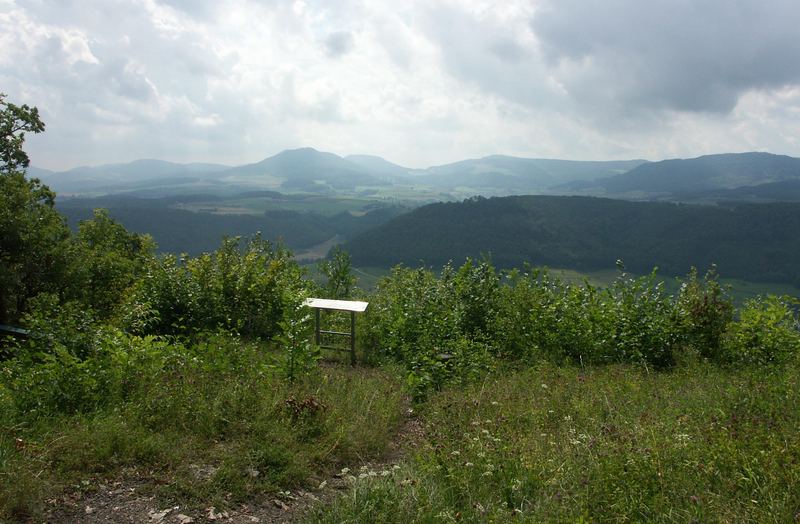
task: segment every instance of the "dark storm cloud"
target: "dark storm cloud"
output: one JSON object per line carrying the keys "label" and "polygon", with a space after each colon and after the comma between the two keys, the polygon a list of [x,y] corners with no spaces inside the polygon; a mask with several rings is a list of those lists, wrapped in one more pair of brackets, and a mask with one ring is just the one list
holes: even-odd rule
{"label": "dark storm cloud", "polygon": [[662,0],[647,2],[636,0],[551,0],[536,13],[532,25],[547,62],[572,97],[585,104],[607,104],[629,112],[633,109],[728,113],[735,107],[741,95],[748,90],[778,88],[800,82],[800,34],[796,25],[800,19],[800,2],[793,0],[707,0],[702,2],[685,0]]}

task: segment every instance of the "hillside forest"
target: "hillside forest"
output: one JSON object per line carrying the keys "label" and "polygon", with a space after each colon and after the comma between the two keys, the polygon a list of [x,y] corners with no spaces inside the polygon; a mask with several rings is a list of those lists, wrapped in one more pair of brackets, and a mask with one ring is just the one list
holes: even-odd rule
{"label": "hillside forest", "polygon": [[[519,257],[489,259],[454,247],[450,256],[419,241],[434,268],[396,265],[370,292],[357,288],[352,263],[381,241],[365,232],[346,250],[336,249],[316,266],[320,279],[312,280],[287,247],[257,235],[223,238],[213,251],[179,255],[159,252],[151,236],[129,230],[102,208],[70,228],[50,187],[26,173],[25,135],[45,131],[37,109],[0,99],[0,321],[4,330],[0,361],[0,519],[10,521],[238,521],[369,522],[604,521],[791,522],[800,516],[800,339],[796,300],[786,296],[762,296],[735,307],[714,266],[686,269],[676,292],[668,292],[649,263],[680,271],[655,224],[682,229],[686,243],[704,241],[694,225],[706,210],[669,204],[610,203],[600,199],[512,197],[432,205],[394,219],[424,222],[451,213],[468,228],[476,207],[495,206],[498,229],[524,227],[526,236],[548,245],[556,235],[569,239],[582,229],[599,236],[608,224],[590,218],[586,206],[597,206],[594,217],[619,213],[631,224],[630,236],[597,256],[610,257],[647,237],[648,252],[631,261],[644,276],[634,277],[620,260],[617,277],[609,286],[567,282]],[[312,344],[312,315],[302,304],[307,297],[368,300],[370,308],[357,319],[357,366]],[[709,210],[710,222],[744,228],[742,236],[771,236],[793,249],[788,235],[796,210],[776,205],[787,223],[781,228],[757,206]],[[570,240],[561,256],[575,256],[604,244],[602,235],[593,246]],[[787,278],[796,278],[794,263],[778,251],[774,268]],[[558,228],[538,213],[547,206],[564,220]],[[440,226],[448,241],[468,241],[450,226]],[[338,330],[350,322],[333,314],[323,319]],[[646,224],[641,210],[649,204],[658,213]],[[473,238],[492,234],[473,226]],[[509,238],[496,232],[498,246]]]}

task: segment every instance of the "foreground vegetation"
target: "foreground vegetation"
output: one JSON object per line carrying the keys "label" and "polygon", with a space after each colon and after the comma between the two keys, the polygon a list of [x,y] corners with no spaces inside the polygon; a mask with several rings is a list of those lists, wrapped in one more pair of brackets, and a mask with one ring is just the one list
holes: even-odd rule
{"label": "foreground vegetation", "polygon": [[509,373],[496,373],[466,387],[449,388],[433,397],[422,407],[426,438],[420,450],[410,458],[404,470],[393,477],[354,479],[351,493],[308,518],[313,522],[503,522],[511,519],[528,522],[792,522],[800,518],[800,393],[797,367],[740,371],[701,366],[664,373],[648,373],[643,367],[630,365],[585,369],[545,364]]}
{"label": "foreground vegetation", "polygon": [[[631,278],[620,261],[618,277],[606,287],[566,281],[532,267],[502,273],[486,259],[436,271],[395,267],[366,298],[372,303],[358,324],[360,368],[320,363],[320,350],[310,343],[310,316],[301,303],[307,297],[360,298],[348,255],[339,249],[317,267],[318,282],[311,281],[285,248],[260,239],[225,239],[216,251],[193,257],[156,256],[151,238],[130,233],[102,210],[72,233],[54,207],[54,195],[38,181],[27,179],[19,129],[43,130],[35,110],[3,103],[2,122],[12,123],[0,166],[0,248],[0,322],[26,327],[29,336],[0,338],[0,520],[41,520],[62,497],[80,498],[107,480],[136,478],[159,501],[195,510],[212,505],[221,509],[293,488],[322,489],[334,471],[350,485],[344,496],[301,515],[312,521],[503,521],[513,516],[531,521],[787,521],[800,518],[800,391],[798,387],[800,340],[796,303],[788,297],[756,298],[737,310],[713,267],[702,278],[692,269],[676,291],[668,292],[655,275]],[[379,461],[393,445],[411,402],[422,429],[396,467],[350,474],[369,461]]]}

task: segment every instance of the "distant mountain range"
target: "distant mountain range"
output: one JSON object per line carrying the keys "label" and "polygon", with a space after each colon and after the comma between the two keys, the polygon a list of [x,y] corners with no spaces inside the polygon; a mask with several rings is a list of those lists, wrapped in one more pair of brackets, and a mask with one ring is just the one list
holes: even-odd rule
{"label": "distant mountain range", "polygon": [[741,197],[766,198],[788,196],[777,194],[775,184],[788,184],[790,188],[800,181],[800,159],[786,156],[754,152],[750,153],[709,155],[691,159],[676,159],[642,164],[622,174],[590,181],[580,181],[565,184],[559,187],[566,193],[581,192],[589,194],[622,198],[636,198],[689,200],[701,197],[708,198],[715,196],[733,198],[737,195]]}
{"label": "distant mountain range", "polygon": [[122,192],[140,196],[160,196],[204,192],[227,194],[261,190],[323,194],[391,194],[393,190],[427,192],[435,200],[458,200],[471,195],[553,194],[603,196],[614,198],[647,200],[658,199],[683,201],[748,200],[753,201],[800,200],[800,159],[766,153],[719,154],[689,159],[676,159],[653,162],[642,160],[605,161],[581,161],[523,158],[495,155],[421,169],[413,169],[398,165],[376,156],[354,155],[343,157],[309,148],[284,151],[256,163],[232,167],[215,164],[181,164],[156,160],[140,160],[128,163],[76,168],[60,173],[31,167],[30,174],[40,178],[59,193],[103,195]]}
{"label": "distant mountain range", "polygon": [[358,235],[343,245],[357,266],[389,267],[401,263],[412,266],[427,265],[439,266],[451,260],[458,265],[467,257],[479,258],[483,254],[490,255],[495,264],[504,268],[520,267],[525,263],[580,270],[614,269],[616,259],[622,259],[631,271],[645,273],[658,266],[665,275],[683,275],[694,265],[702,271],[716,263],[722,275],[754,281],[779,282],[800,285],[800,235],[800,203],[738,204],[727,206],[709,206],[656,202],[636,202],[588,197],[532,196],[507,197],[476,198],[456,203],[440,203],[423,206]]}

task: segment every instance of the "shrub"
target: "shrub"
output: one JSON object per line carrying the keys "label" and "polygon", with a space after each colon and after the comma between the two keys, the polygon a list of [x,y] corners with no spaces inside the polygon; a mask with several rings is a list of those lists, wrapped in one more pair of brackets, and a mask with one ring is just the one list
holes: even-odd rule
{"label": "shrub", "polygon": [[287,301],[286,292],[301,285],[301,270],[290,258],[289,252],[255,236],[240,250],[240,238],[226,238],[217,252],[202,255],[193,259],[168,256],[152,262],[146,274],[134,288],[126,304],[121,321],[126,328],[137,334],[188,335],[221,329],[251,337],[271,338],[279,332],[279,326]]}
{"label": "shrub", "polygon": [[701,356],[713,360],[717,360],[721,357],[720,353],[723,335],[733,318],[734,307],[732,300],[724,287],[719,284],[716,268],[712,266],[701,282],[697,277],[696,269],[692,268],[686,280],[681,285],[677,301],[678,321],[685,334],[685,343],[692,351]]}
{"label": "shrub", "polygon": [[748,301],[740,313],[739,321],[729,324],[727,331],[723,335],[721,344],[723,361],[735,363],[756,364],[768,364],[784,362],[797,358],[800,353],[800,332],[798,332],[798,316],[789,306],[789,297],[769,296]]}

